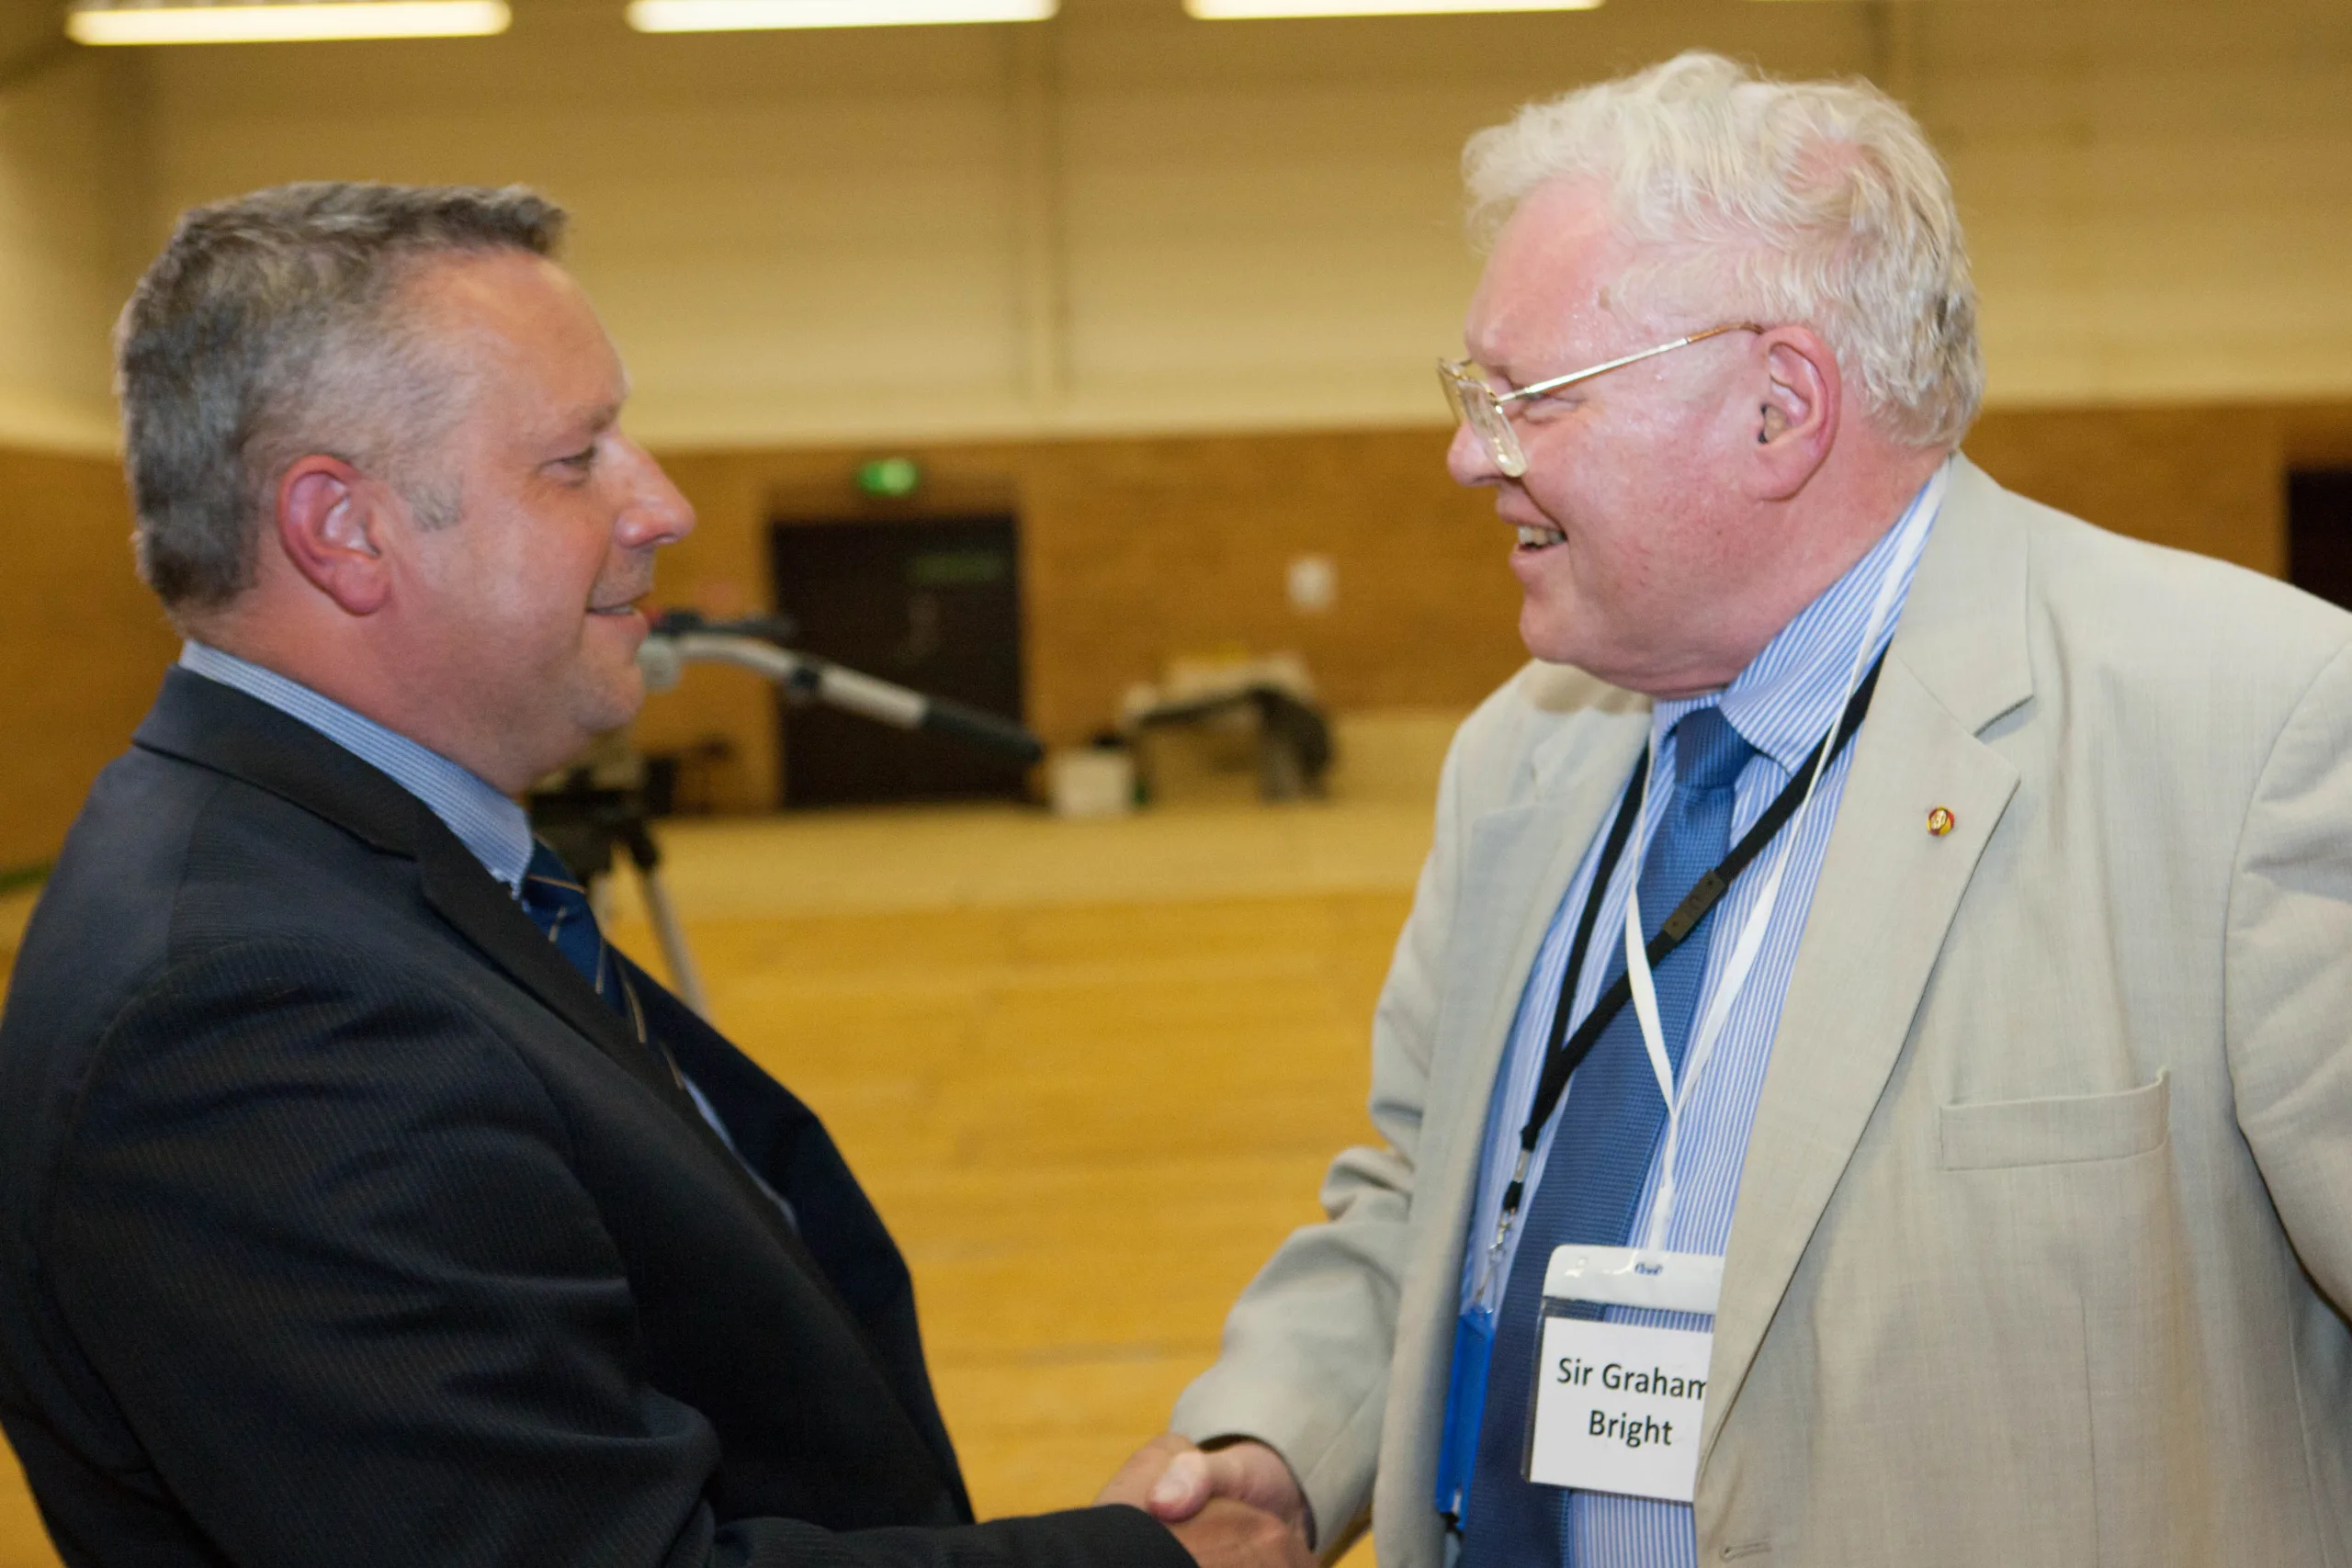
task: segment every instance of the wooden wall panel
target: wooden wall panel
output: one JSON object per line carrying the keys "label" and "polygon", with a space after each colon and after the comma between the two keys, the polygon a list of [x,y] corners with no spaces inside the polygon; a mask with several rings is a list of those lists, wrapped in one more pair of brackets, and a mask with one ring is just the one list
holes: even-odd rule
{"label": "wooden wall panel", "polygon": [[119,466],[111,459],[0,451],[0,497],[5,497],[9,567],[0,581],[0,871],[51,859],[96,772],[124,747],[178,646],[158,606],[134,575],[129,540],[130,511]]}
{"label": "wooden wall panel", "polygon": [[[1335,709],[1467,708],[1519,663],[1516,587],[1503,564],[1510,542],[1483,496],[1456,490],[1443,475],[1442,431],[1425,427],[1333,434],[916,446],[928,479],[916,503],[876,504],[856,495],[850,474],[874,449],[842,447],[668,454],[663,461],[701,513],[696,533],[664,556],[658,597],[728,616],[771,604],[764,528],[773,519],[874,518],[1010,508],[1022,518],[1029,721],[1053,744],[1074,744],[1109,722],[1127,684],[1157,677],[1170,657],[1229,649],[1301,653]],[[50,857],[96,767],[121,747],[175,648],[169,629],[130,570],[127,507],[111,461],[0,452],[0,474],[17,536],[0,634],[13,679],[0,700],[10,811],[0,827],[0,868]],[[2283,480],[2289,463],[2352,463],[2352,404],[2008,411],[1989,413],[1967,445],[1973,456],[2009,486],[2124,533],[2277,573],[2284,564]],[[711,776],[711,797],[725,810],[761,810],[775,802],[779,770],[771,690],[748,673],[705,667],[649,705],[637,738],[649,750],[726,739],[736,759]],[[1283,597],[1286,562],[1311,552],[1337,564],[1338,603],[1323,615],[1296,614]]]}
{"label": "wooden wall panel", "polygon": [[2284,574],[2287,559],[2283,486],[2285,460],[2282,411],[2263,408],[2004,410],[1986,414],[1965,446],[1970,455],[2008,488],[2126,535],[2222,558],[2270,575]]}
{"label": "wooden wall panel", "polygon": [[2284,460],[2290,468],[2352,468],[2352,401],[2320,405],[2305,405],[2286,410],[2280,422]]}

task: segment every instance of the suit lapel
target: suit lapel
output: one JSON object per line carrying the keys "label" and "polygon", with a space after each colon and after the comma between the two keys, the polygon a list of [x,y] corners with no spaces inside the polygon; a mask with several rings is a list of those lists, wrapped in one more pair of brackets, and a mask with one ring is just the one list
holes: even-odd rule
{"label": "suit lapel", "polygon": [[435,818],[439,835],[423,834],[415,851],[424,895],[435,910],[506,975],[645,1086],[699,1126],[701,1118],[659,1063],[656,1055],[547,938],[516,901]]}
{"label": "suit lapel", "polygon": [[175,667],[168,671],[156,705],[141,726],[134,743],[239,779],[328,820],[374,848],[415,861],[426,900],[494,964],[634,1077],[676,1106],[684,1099],[625,1023],[556,950],[505,890],[421,800],[380,771],[293,716],[242,692]]}
{"label": "suit lapel", "polygon": [[[1484,1247],[1487,1237],[1469,1234],[1489,1108],[1510,1022],[1552,919],[1609,809],[1615,804],[1648,735],[1647,703],[1594,682],[1592,695],[1530,750],[1527,775],[1510,782],[1510,804],[1478,815],[1468,823],[1448,916],[1450,937],[1438,963],[1439,1003],[1413,1196],[1413,1241],[1407,1279],[1425,1283],[1408,1290],[1401,1303],[1386,1441],[1397,1446],[1384,1461],[1384,1484],[1419,1504],[1430,1495],[1438,1458],[1438,1412],[1444,1408],[1459,1277],[1467,1247]],[[1415,1506],[1408,1517],[1435,1529],[1436,1515]],[[1398,1419],[1400,1410],[1427,1414],[1427,1419]]]}
{"label": "suit lapel", "polygon": [[1444,957],[1446,983],[1435,1035],[1447,1045],[1436,1054],[1437,1075],[1430,1086],[1415,1206],[1422,1212],[1423,1265],[1448,1278],[1459,1273],[1489,1104],[1514,1013],[1552,919],[1606,815],[1618,800],[1649,732],[1649,709],[1640,705],[1581,713],[1534,751],[1532,799],[1482,814],[1470,826],[1456,898],[1455,933]]}
{"label": "suit lapel", "polygon": [[[1950,925],[2018,782],[2015,768],[1977,733],[2032,694],[2025,637],[2025,536],[1998,487],[1962,458],[1862,728],[1782,1009],[1748,1144],[1727,1252],[1701,1454],[1703,1467],[1797,1267],[1901,1053]],[[1927,818],[1939,806],[1952,814],[1948,832],[1931,833]]]}

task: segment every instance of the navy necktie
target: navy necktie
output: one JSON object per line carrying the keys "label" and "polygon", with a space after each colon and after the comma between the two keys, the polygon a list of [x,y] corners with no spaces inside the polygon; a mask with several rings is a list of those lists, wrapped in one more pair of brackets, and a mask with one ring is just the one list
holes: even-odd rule
{"label": "navy necktie", "polygon": [[685,1078],[667,1045],[650,1035],[636,993],[603,937],[587,892],[550,846],[537,841],[519,895],[522,907],[562,954],[596,989],[599,996],[631,1026],[639,1043],[653,1055],[665,1075],[694,1101],[695,1110],[797,1233],[800,1227],[796,1210],[741,1153],[729,1128],[699,1090]]}
{"label": "navy necktie", "polygon": [[560,952],[590,983],[606,1004],[632,1025],[641,1043],[648,1042],[641,1013],[624,975],[601,933],[587,891],[549,845],[537,840],[520,891],[520,905]]}
{"label": "navy necktie", "polygon": [[[1464,1523],[1461,1568],[1544,1568],[1564,1562],[1565,1490],[1528,1483],[1522,1469],[1544,1275],[1553,1248],[1566,1244],[1627,1245],[1666,1111],[1630,1000],[1606,1027],[1571,1078],[1554,1138],[1527,1210],[1495,1329],[1495,1338]],[[1689,891],[1728,852],[1736,780],[1754,750],[1712,705],[1686,714],[1675,726],[1675,781],[1670,800],[1643,861],[1637,890],[1645,938],[1653,938]],[[1654,978],[1665,1045],[1679,1077],[1704,973],[1713,911],[1656,968]],[[1624,971],[1622,929],[1611,922],[1595,931],[1594,950],[1611,953],[1602,989]]]}

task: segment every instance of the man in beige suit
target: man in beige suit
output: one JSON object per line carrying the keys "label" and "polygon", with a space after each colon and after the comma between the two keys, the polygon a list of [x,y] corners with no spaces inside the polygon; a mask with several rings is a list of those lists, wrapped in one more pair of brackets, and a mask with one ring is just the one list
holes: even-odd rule
{"label": "man in beige suit", "polygon": [[[1396,1568],[1719,1563],[2028,1565],[2352,1562],[2352,618],[2264,579],[2114,536],[2007,492],[1954,452],[1979,399],[1973,292],[1945,176],[1907,116],[1865,86],[1762,82],[1716,57],[1693,56],[1531,109],[1471,144],[1473,204],[1500,230],[1469,317],[1452,468],[1516,526],[1529,664],[1464,726],[1443,773],[1433,847],[1374,1021],[1372,1113],[1385,1144],[1342,1154],[1323,1188],[1329,1222],[1293,1235],[1236,1304],[1221,1357],[1111,1489],[1176,1517],[1214,1491],[1274,1505],[1330,1555],[1368,1523]],[[1568,1385],[1609,1333],[1698,1348],[1686,1422],[1672,1439],[1644,1413],[1621,1366],[1609,1401]],[[1661,864],[1712,865],[1762,829],[1763,843],[1676,943]],[[1587,1256],[1699,1279],[1666,1311]],[[1554,1105],[1540,1080],[1609,1011]]]}

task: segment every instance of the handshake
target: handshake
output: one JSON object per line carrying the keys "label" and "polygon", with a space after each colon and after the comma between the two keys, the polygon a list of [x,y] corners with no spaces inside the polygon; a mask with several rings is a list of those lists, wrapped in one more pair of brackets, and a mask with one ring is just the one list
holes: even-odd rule
{"label": "handshake", "polygon": [[1313,1568],[1315,1525],[1308,1503],[1285,1461],[1270,1446],[1245,1438],[1208,1450],[1172,1432],[1154,1438],[1127,1461],[1095,1499],[1099,1505],[1122,1504],[1144,1509],[1167,1526],[1202,1568]]}

